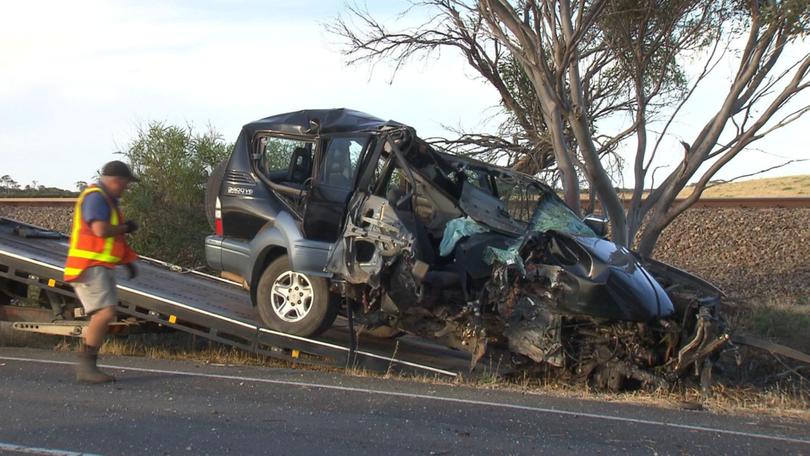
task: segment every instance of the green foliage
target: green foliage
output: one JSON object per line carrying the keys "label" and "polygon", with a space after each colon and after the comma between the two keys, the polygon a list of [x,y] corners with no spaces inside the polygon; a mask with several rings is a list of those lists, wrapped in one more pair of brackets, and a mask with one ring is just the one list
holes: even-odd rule
{"label": "green foliage", "polygon": [[307,144],[301,141],[283,138],[268,138],[265,148],[263,165],[265,170],[269,172],[284,170],[289,168],[294,150],[298,147],[303,147]]}
{"label": "green foliage", "polygon": [[684,97],[688,80],[677,58],[688,52],[694,53],[714,44],[723,25],[735,10],[735,0],[711,0],[710,9],[700,6],[707,0],[610,0],[597,24],[600,34],[619,63],[612,76],[638,82],[642,87],[645,94],[657,93],[677,99]]}
{"label": "green foliage", "polygon": [[782,22],[786,23],[785,32],[791,39],[806,37],[810,32],[810,3],[806,0],[777,0],[761,4],[760,13],[764,22],[768,24],[772,24]]}
{"label": "green foliage", "polygon": [[192,127],[180,127],[157,122],[153,122],[138,130],[136,137],[124,153],[140,182],[133,184],[121,202],[126,218],[138,221],[140,229],[133,237],[132,246],[141,254],[188,267],[198,267],[204,265],[204,239],[210,232],[204,206],[206,182],[213,168],[228,156],[232,146],[225,143],[219,133],[210,128],[204,133],[196,133]]}
{"label": "green foliage", "polygon": [[[515,100],[531,119],[542,119],[542,112],[538,97],[530,79],[522,65],[515,58],[510,55],[501,62],[497,68],[501,78]],[[544,125],[541,121],[539,124]]]}

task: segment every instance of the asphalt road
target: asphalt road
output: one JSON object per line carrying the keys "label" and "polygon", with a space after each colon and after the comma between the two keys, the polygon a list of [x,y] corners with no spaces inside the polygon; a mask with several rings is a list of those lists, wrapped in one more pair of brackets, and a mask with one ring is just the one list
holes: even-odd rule
{"label": "asphalt road", "polygon": [[110,356],[102,361],[120,380],[110,385],[86,386],[73,384],[71,354],[29,349],[0,348],[0,453],[64,454],[68,451],[101,454],[279,454],[312,455],[373,454],[398,455],[557,454],[810,454],[810,425],[764,418],[718,416],[707,412],[673,410],[402,381],[349,377],[338,374],[301,370],[201,365],[196,363]]}

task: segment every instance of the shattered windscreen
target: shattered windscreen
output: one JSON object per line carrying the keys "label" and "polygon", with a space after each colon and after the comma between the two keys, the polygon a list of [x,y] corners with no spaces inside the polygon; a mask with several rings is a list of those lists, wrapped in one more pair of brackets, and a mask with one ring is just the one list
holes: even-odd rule
{"label": "shattered windscreen", "polygon": [[[445,176],[445,181],[440,185],[437,178],[430,178],[431,182],[457,198],[459,205],[471,219],[501,233],[510,233],[519,237],[527,231],[543,232],[553,230],[585,237],[598,237],[556,194],[553,189],[530,176],[463,157],[433,153],[431,161],[426,160],[423,154],[416,157],[421,160],[421,166],[416,166],[417,170],[424,174],[430,171],[436,176]],[[467,220],[465,227],[470,227]]]}
{"label": "shattered windscreen", "polygon": [[[529,177],[516,174],[501,173],[497,175],[492,175],[495,185],[495,190],[499,199],[505,203],[510,216],[516,220],[527,224],[527,228],[531,231],[542,232],[553,230],[586,237],[599,237],[588,226],[549,189],[542,187]],[[477,182],[483,182],[481,178],[477,176]],[[482,174],[479,169],[478,175]]]}
{"label": "shattered windscreen", "polygon": [[533,231],[542,232],[553,230],[586,237],[598,237],[593,230],[575,215],[573,211],[566,206],[561,200],[551,195],[547,195],[546,197],[542,198],[538,205],[530,223],[530,229]]}

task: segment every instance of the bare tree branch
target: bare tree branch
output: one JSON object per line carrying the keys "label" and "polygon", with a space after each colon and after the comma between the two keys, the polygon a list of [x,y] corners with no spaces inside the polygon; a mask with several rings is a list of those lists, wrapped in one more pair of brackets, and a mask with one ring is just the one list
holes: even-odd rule
{"label": "bare tree branch", "polygon": [[[791,106],[797,95],[809,87],[810,52],[798,60],[786,62],[789,51],[810,33],[810,3],[797,0],[426,0],[415,3],[406,14],[425,13],[421,25],[397,31],[389,30],[365,11],[353,7],[348,10],[359,26],[340,18],[327,29],[345,40],[348,63],[393,61],[395,74],[410,59],[427,59],[445,48],[461,53],[473,69],[498,91],[506,118],[496,135],[461,131],[456,139],[433,138],[433,144],[456,153],[471,155],[536,174],[550,174],[561,179],[567,204],[579,211],[579,188],[583,180],[609,214],[614,241],[626,244],[639,238],[638,249],[643,256],[649,256],[662,230],[701,196],[715,174],[754,143],[803,117],[810,106]],[[721,102],[702,121],[702,129],[693,137],[681,139],[683,159],[667,171],[659,185],[656,174],[664,168],[655,164],[676,121],[716,69],[729,58],[737,63]],[[635,181],[629,209],[624,208],[614,184],[622,179],[623,158],[616,151],[628,149],[632,143],[632,172]],[[696,178],[692,193],[683,202],[675,197]],[[629,119],[619,127],[607,127],[606,119]],[[700,72],[694,76],[684,68],[693,61]],[[660,121],[664,126],[659,132],[653,129]]]}

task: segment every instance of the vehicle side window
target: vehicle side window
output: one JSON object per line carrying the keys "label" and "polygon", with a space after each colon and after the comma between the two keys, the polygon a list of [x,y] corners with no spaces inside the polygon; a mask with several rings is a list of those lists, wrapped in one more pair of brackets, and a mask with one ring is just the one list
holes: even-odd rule
{"label": "vehicle side window", "polygon": [[543,191],[539,188],[535,186],[526,184],[516,179],[511,179],[504,176],[496,177],[496,186],[499,199],[505,203],[508,212],[511,217],[521,222],[529,223],[537,205],[545,196]]}
{"label": "vehicle side window", "polygon": [[356,174],[361,155],[367,140],[366,138],[343,137],[331,138],[328,143],[321,169],[320,180],[324,185],[346,188],[351,188],[353,182]]}
{"label": "vehicle side window", "polygon": [[464,172],[466,177],[466,181],[471,184],[491,194],[492,190],[488,180],[488,176],[475,170],[470,169],[466,169]]}
{"label": "vehicle side window", "polygon": [[303,184],[306,179],[310,177],[312,168],[313,143],[295,139],[276,137],[262,137],[261,142],[262,152],[260,160],[260,168],[268,179],[281,184]]}

